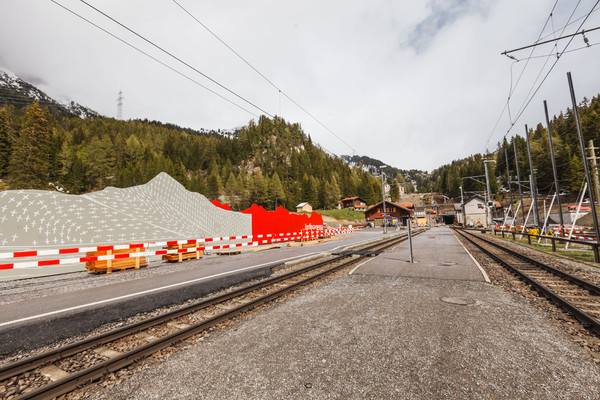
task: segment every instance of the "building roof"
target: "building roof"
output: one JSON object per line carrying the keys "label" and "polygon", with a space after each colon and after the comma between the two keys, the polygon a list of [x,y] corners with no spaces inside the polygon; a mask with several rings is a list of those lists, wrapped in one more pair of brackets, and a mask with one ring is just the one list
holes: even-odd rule
{"label": "building roof", "polygon": [[297,208],[301,208],[307,205],[311,205],[307,202],[303,202],[299,204],[295,207]]}
{"label": "building roof", "polygon": [[[407,208],[399,204],[388,201],[385,201],[386,205],[390,204],[395,206],[406,211],[406,212],[410,213],[410,210]],[[382,200],[374,205],[368,207],[366,211],[368,211],[382,204],[383,202]]]}
{"label": "building roof", "polygon": [[360,197],[356,196],[354,197],[350,197],[342,199],[340,200],[343,201],[347,201],[357,199]]}
{"label": "building roof", "polygon": [[414,208],[414,203],[397,203],[398,206],[400,206],[410,209]]}

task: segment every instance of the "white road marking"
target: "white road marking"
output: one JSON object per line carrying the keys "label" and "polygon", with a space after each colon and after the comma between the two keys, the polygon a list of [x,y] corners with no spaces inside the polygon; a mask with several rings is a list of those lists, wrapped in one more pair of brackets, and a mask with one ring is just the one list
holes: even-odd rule
{"label": "white road marking", "polygon": [[177,283],[129,294],[112,298],[89,303],[44,313],[2,323],[0,323],[0,327],[11,325],[26,321],[63,313],[96,305],[104,304],[145,294],[156,292],[162,290],[176,287],[191,283],[198,282],[222,276],[229,275],[243,271],[290,260],[300,257],[296,256],[286,259],[274,261],[221,273]]}
{"label": "white road marking", "polygon": [[352,275],[357,269],[363,265],[367,264],[367,263],[372,261],[376,257],[368,257],[370,258],[366,261],[362,263],[361,263],[354,268],[349,272],[349,275]]}
{"label": "white road marking", "polygon": [[473,261],[480,271],[483,276],[486,283],[491,283],[491,282],[486,272],[472,255],[471,253],[462,243],[456,236],[452,230],[451,230],[455,238],[461,245]]}

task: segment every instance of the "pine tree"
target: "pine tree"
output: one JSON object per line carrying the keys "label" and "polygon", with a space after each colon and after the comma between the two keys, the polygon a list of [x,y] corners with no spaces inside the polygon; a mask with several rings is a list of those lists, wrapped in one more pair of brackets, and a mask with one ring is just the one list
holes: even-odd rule
{"label": "pine tree", "polygon": [[269,204],[267,204],[269,199],[268,198],[268,187],[263,176],[262,172],[259,170],[253,174],[253,189],[252,196],[253,200],[256,204],[264,206],[268,208]]}
{"label": "pine tree", "polygon": [[271,179],[269,185],[269,194],[270,198],[280,205],[285,199],[286,195],[284,188],[279,177],[276,172]]}
{"label": "pine tree", "polygon": [[15,131],[13,125],[13,111],[12,107],[4,107],[0,109],[0,177],[6,175],[9,169],[10,157],[12,151],[13,143],[15,140]]}
{"label": "pine tree", "polygon": [[225,185],[225,193],[227,196],[230,202],[236,195],[238,191],[238,183],[233,172],[230,172]]}
{"label": "pine tree", "polygon": [[216,199],[222,194],[223,188],[222,182],[219,174],[215,171],[209,176],[207,184],[207,197],[210,199]]}
{"label": "pine tree", "polygon": [[24,124],[14,145],[10,160],[9,170],[10,172],[10,186],[15,189],[23,189],[27,188],[42,189],[48,189],[50,169],[49,153],[50,139],[49,115],[47,110],[43,111],[35,101],[28,107],[25,118]]}

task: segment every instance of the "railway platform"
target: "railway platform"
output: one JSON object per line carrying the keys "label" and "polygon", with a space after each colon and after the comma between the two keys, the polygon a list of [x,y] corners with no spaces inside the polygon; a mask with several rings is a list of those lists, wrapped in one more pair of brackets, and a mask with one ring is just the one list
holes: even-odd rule
{"label": "railway platform", "polygon": [[403,244],[363,265],[358,267],[353,274],[439,279],[479,281],[490,282],[485,272],[466,250],[451,231],[447,228],[440,229],[432,229],[414,237],[413,242],[413,263],[410,263],[410,253],[408,244]]}
{"label": "railway platform", "polygon": [[456,399],[576,399],[596,399],[600,382],[600,367],[569,336],[526,300],[486,282],[485,276],[448,228],[440,226],[414,238],[415,264],[408,264],[408,244],[404,243],[354,270],[352,274],[304,292],[300,295],[262,310],[226,329],[216,330],[195,344],[190,344],[154,368],[146,368],[107,392],[97,391],[94,397],[133,399],[158,398],[196,399],[245,398],[277,399],[284,398],[318,399],[325,398]]}

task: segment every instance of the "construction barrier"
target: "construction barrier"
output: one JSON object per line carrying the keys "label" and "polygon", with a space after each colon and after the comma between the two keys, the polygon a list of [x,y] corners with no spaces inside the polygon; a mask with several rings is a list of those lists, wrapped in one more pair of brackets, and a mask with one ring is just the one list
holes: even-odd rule
{"label": "construction barrier", "polygon": [[[192,252],[202,252],[243,247],[255,247],[260,245],[292,241],[298,241],[308,238],[313,238],[325,236],[332,236],[354,232],[354,228],[343,228],[345,229],[317,230],[306,232],[301,232],[237,236],[195,239],[115,245],[108,245],[62,249],[36,250],[0,253],[0,259],[4,259],[85,253],[85,257],[64,258],[60,259],[20,262],[0,264],[0,270],[49,266],[115,260]],[[252,241],[241,243],[206,246],[206,243],[231,241],[245,239],[251,239]],[[148,251],[149,247],[175,246],[179,247]],[[92,252],[107,252],[102,255],[87,255]],[[189,248],[177,245],[197,245]],[[121,253],[117,250],[135,250]]]}

